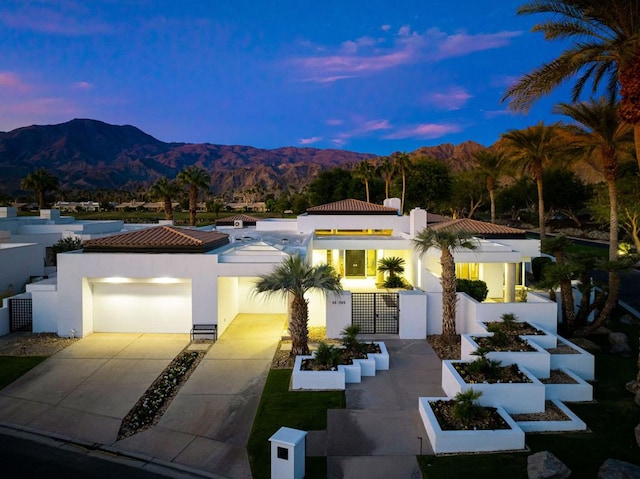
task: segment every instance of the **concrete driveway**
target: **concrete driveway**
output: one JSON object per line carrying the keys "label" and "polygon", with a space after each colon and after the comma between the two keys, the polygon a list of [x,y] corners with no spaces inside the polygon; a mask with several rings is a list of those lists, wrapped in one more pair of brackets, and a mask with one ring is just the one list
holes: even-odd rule
{"label": "concrete driveway", "polygon": [[189,336],[178,334],[131,334],[93,333],[54,355],[0,392],[0,423],[14,424],[75,440],[106,445],[111,448],[205,471],[218,477],[245,478],[251,476],[245,448],[265,379],[285,322],[284,315],[247,315],[238,316],[208,353],[182,388],[156,426],[121,441],[116,441],[122,419],[173,358],[189,344]]}

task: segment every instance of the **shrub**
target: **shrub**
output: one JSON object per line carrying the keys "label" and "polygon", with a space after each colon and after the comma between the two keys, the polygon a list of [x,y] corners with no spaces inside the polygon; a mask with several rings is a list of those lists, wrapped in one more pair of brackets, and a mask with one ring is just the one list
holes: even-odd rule
{"label": "shrub", "polygon": [[482,417],[485,413],[483,408],[475,402],[481,397],[482,393],[483,392],[470,389],[466,391],[457,393],[454,399],[454,403],[452,411],[456,419],[465,427],[469,427],[470,423]]}
{"label": "shrub", "polygon": [[503,329],[499,329],[494,332],[492,336],[488,338],[490,344],[495,347],[503,347],[509,344],[510,340],[508,335]]}
{"label": "shrub", "polygon": [[362,350],[362,344],[357,338],[358,333],[359,335],[361,329],[359,325],[352,324],[345,327],[341,332],[341,342],[345,349],[351,352],[357,353]]}
{"label": "shrub", "polygon": [[504,313],[501,317],[503,327],[508,330],[513,330],[515,327],[515,323],[517,322],[517,318],[515,314],[513,313]]}
{"label": "shrub", "polygon": [[457,282],[457,291],[466,293],[478,302],[482,302],[486,299],[488,292],[488,288],[485,282],[481,280],[477,280],[459,279]]}
{"label": "shrub", "polygon": [[386,288],[404,288],[406,287],[406,283],[404,279],[400,276],[390,276],[383,282],[383,286]]}
{"label": "shrub", "polygon": [[337,367],[339,361],[340,351],[338,348],[333,345],[330,345],[324,342],[320,342],[316,351],[315,358],[315,363],[319,366],[329,368],[333,368]]}

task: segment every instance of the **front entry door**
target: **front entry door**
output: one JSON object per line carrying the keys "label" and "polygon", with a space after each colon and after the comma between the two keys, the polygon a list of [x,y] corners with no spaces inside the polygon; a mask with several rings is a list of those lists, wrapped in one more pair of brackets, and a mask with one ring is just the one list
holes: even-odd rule
{"label": "front entry door", "polygon": [[366,250],[345,250],[345,273],[346,277],[364,277],[366,272]]}

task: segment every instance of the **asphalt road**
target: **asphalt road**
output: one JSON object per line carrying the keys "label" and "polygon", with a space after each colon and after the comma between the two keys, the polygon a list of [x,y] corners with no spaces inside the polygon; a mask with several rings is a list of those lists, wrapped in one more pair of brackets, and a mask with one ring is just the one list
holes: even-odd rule
{"label": "asphalt road", "polygon": [[108,460],[31,441],[7,435],[0,434],[0,476],[4,479],[16,478],[27,479],[32,478],[65,479],[81,478],[86,479],[110,479],[119,477],[129,479],[155,479],[168,477]]}

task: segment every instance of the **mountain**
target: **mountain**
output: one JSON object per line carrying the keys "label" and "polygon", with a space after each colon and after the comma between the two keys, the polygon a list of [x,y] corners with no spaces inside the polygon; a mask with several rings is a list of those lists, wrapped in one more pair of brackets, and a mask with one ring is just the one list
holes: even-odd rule
{"label": "mountain", "polygon": [[257,187],[265,191],[304,187],[323,169],[339,166],[345,166],[367,159],[373,159],[376,155],[341,150],[287,147],[268,150],[236,145],[231,146],[208,144],[166,143],[158,140],[133,126],[117,126],[90,119],[77,119],[58,125],[36,125],[0,133],[0,167],[3,172],[0,189],[9,194],[19,192],[21,179],[37,168],[44,167],[58,177],[62,189],[93,189],[97,188],[128,189],[149,185],[163,175],[173,179],[185,166],[196,165],[207,170],[212,176],[212,193],[223,194],[238,190]]}

